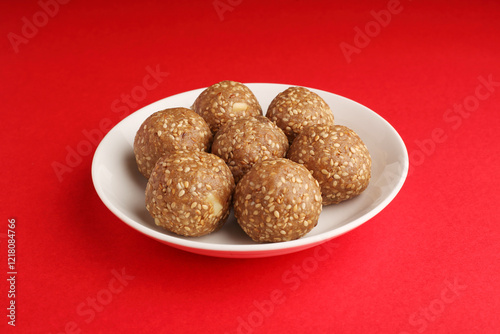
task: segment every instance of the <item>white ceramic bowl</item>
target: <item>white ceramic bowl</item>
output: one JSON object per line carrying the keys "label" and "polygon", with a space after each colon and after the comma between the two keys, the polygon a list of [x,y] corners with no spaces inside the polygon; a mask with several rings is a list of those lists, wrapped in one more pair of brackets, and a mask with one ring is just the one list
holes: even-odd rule
{"label": "white ceramic bowl", "polygon": [[[394,128],[385,120],[367,107],[344,97],[321,90],[308,88],[321,96],[331,107],[337,124],[345,125],[357,132],[368,148],[372,158],[372,178],[368,187],[361,195],[339,204],[324,207],[317,226],[308,234],[300,239],[281,243],[255,243],[240,229],[232,213],[222,229],[209,235],[196,238],[184,237],[176,235],[156,226],[145,207],[145,189],[147,181],[137,170],[133,149],[133,143],[136,132],[144,120],[154,112],[171,107],[190,107],[203,89],[199,89],[183,93],[157,101],[133,113],[121,121],[103,138],[94,155],[92,166],[92,177],[95,188],[103,203],[120,219],[134,229],[154,239],[174,247],[200,254],[223,257],[241,258],[262,257],[289,253],[313,247],[349,231],[359,226],[377,214],[392,201],[402,187],[407,175],[409,163],[408,156],[404,143]],[[261,83],[248,83],[247,86],[254,92],[265,113],[269,104],[276,95],[293,85]]]}

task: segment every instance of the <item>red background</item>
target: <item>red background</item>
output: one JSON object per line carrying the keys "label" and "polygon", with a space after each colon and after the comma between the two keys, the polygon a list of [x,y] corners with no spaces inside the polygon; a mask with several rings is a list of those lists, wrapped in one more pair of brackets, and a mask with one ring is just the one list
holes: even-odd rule
{"label": "red background", "polygon": [[[53,17],[43,13],[43,5],[54,1],[3,1],[0,5],[1,146],[0,305],[1,332],[42,333],[500,333],[500,235],[498,203],[500,75],[500,3],[496,1],[438,1],[432,0],[370,1],[273,1],[231,0],[177,1],[74,1],[47,8]],[[89,143],[85,134],[107,131],[125,115],[162,98],[227,79],[243,82],[287,83],[322,89],[351,98],[376,111],[396,128],[406,143],[410,157],[410,174],[398,197],[376,217],[355,230],[316,248],[287,255],[258,259],[225,259],[196,255],[166,246],[134,231],[112,215],[100,201],[92,185],[90,169],[95,143]],[[16,219],[16,328],[7,325],[7,221]],[[166,73],[155,88],[138,97],[148,66]],[[67,155],[70,150],[80,150],[79,158],[59,178],[53,164],[67,165]],[[137,88],[133,108],[120,101]],[[357,49],[346,57],[341,48],[348,44]],[[489,79],[493,83],[486,87],[480,81]],[[369,37],[359,37],[368,28]]]}

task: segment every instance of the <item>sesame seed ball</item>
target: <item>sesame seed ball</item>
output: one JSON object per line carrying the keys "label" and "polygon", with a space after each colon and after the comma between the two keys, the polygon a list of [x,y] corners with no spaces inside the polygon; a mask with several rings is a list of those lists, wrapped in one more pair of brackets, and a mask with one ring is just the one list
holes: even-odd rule
{"label": "sesame seed ball", "polygon": [[220,128],[214,138],[212,149],[212,153],[217,155],[223,159],[232,171],[236,183],[238,183],[242,176],[248,172],[255,163],[265,160],[285,157],[287,151],[289,147],[288,140],[283,131],[267,118],[263,116],[257,116],[255,117],[248,117],[230,120]]}
{"label": "sesame seed ball", "polygon": [[305,127],[315,124],[334,124],[334,116],[329,106],[320,96],[304,87],[290,87],[279,94],[273,99],[268,108],[266,115],[269,119],[276,123],[285,133],[290,143]]}
{"label": "sesame seed ball", "polygon": [[252,91],[242,83],[226,80],[215,84],[207,88],[197,97],[192,107],[195,112],[202,116],[209,125],[214,134],[218,131],[221,125],[225,124],[228,120],[241,117],[262,115],[262,110],[260,105]]}
{"label": "sesame seed ball", "polygon": [[371,158],[366,146],[358,135],[352,130],[345,126],[339,125],[320,125],[308,127],[296,137],[288,152],[288,158],[307,167],[312,173],[321,186],[323,205],[335,204],[351,198],[357,196],[367,188],[371,175]]}
{"label": "sesame seed ball", "polygon": [[284,158],[268,160],[256,164],[237,184],[234,196],[234,209],[236,219],[244,231],[256,242],[279,242],[297,239],[308,233],[317,224],[322,207],[321,200],[321,191],[317,181],[312,176],[310,172],[303,166]]}
{"label": "sesame seed ball", "polygon": [[148,179],[158,159],[164,154],[180,150],[191,150],[208,151],[214,137],[204,119],[190,109],[184,108],[171,108],[156,112],[148,117],[142,124],[136,134],[134,142],[134,152],[139,171]]}
{"label": "sesame seed ball", "polygon": [[199,151],[178,151],[172,154],[162,156],[158,161],[148,181],[146,188],[146,208],[154,219],[156,225],[160,226],[171,232],[185,236],[202,236],[220,229],[228,218],[233,191],[235,186],[232,173],[222,159],[212,154]]}

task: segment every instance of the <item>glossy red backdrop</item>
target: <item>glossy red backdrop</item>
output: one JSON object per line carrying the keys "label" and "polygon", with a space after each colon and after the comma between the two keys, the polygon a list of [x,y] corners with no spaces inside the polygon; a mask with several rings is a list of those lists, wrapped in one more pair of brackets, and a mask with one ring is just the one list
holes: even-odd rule
{"label": "glossy red backdrop", "polygon": [[[347,2],[343,1],[263,1],[241,0],[172,1],[40,1],[7,1],[0,3],[0,99],[2,103],[1,164],[0,285],[1,332],[31,333],[498,333],[500,329],[500,243],[498,173],[500,82],[499,60],[500,4],[496,1],[456,1],[404,0]],[[351,98],[371,108],[391,123],[405,140],[410,158],[410,174],[400,194],[384,211],[357,229],[316,248],[283,256],[246,260],[213,258],[184,252],[159,243],[132,230],[110,213],[95,194],[90,174],[91,158],[101,136],[128,114],[159,99],[188,90],[204,87],[225,79],[247,82],[285,83],[318,88]],[[15,242],[15,267],[9,269],[9,246]],[[15,301],[15,324],[10,317],[10,301]]]}

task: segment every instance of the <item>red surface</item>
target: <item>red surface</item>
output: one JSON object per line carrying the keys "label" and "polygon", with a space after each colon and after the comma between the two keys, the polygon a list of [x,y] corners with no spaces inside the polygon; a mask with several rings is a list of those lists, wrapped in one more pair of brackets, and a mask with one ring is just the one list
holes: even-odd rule
{"label": "red surface", "polygon": [[[42,5],[53,0],[24,2],[5,1],[0,4],[2,129],[0,259],[1,332],[38,333],[500,333],[500,243],[498,175],[499,156],[500,58],[500,3],[496,1],[379,1],[369,2],[208,0],[204,1],[73,1],[48,8],[52,16],[42,14]],[[180,92],[203,87],[224,79],[246,82],[290,83],[332,91],[368,106],[389,121],[404,138],[411,158],[410,174],[400,194],[384,211],[362,226],[322,246],[290,255],[248,260],[213,258],[184,252],[156,242],[126,226],[105,208],[93,189],[90,173],[91,159],[99,138],[124,116],[149,103]],[[16,221],[16,264],[15,299],[8,297],[7,272],[8,218]],[[7,325],[10,299],[16,301],[16,328]],[[154,82],[147,74],[155,70],[160,72]],[[358,33],[368,28],[368,38]],[[64,168],[57,175],[54,166]]]}

